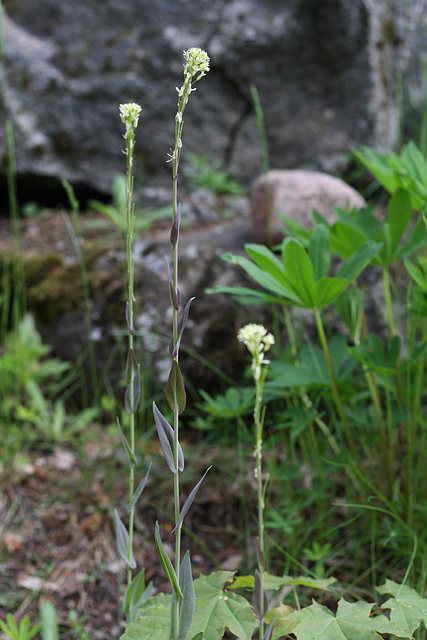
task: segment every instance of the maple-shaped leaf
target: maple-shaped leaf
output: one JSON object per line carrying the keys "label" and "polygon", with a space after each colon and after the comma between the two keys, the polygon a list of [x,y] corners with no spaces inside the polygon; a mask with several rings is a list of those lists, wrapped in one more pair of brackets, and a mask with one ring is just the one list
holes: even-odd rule
{"label": "maple-shaped leaf", "polygon": [[[193,620],[187,637],[192,638],[203,631],[203,640],[217,640],[223,637],[226,626],[233,633],[243,640],[250,640],[257,623],[252,607],[246,599],[241,596],[225,590],[224,585],[233,579],[233,572],[225,571],[219,571],[206,576],[202,576],[194,581],[195,601],[195,610]],[[149,600],[147,604],[140,610],[141,616],[138,621],[127,625],[126,632],[122,635],[120,640],[169,640],[169,636],[171,613],[171,595],[158,594]]]}
{"label": "maple-shaped leaf", "polygon": [[414,632],[423,620],[425,626],[427,626],[427,599],[422,597],[413,589],[405,585],[401,585],[391,580],[386,580],[385,584],[376,590],[382,594],[390,594],[394,597],[388,599],[381,607],[390,609],[390,619],[397,629],[391,632],[398,637],[407,638],[412,638]]}
{"label": "maple-shaped leaf", "polygon": [[294,629],[299,623],[295,618],[291,619],[291,614],[296,611],[293,607],[281,603],[279,606],[268,611],[265,616],[265,622],[270,623],[275,619],[275,623],[272,636],[272,640],[277,640],[292,633]]}
{"label": "maple-shaped leaf", "polygon": [[327,608],[315,602],[310,606],[294,613],[289,616],[289,621],[298,620],[299,624],[292,631],[298,640],[377,640],[381,638],[380,633],[394,633],[393,626],[385,616],[371,616],[372,603],[358,602],[350,603],[341,598],[338,604],[336,616]]}

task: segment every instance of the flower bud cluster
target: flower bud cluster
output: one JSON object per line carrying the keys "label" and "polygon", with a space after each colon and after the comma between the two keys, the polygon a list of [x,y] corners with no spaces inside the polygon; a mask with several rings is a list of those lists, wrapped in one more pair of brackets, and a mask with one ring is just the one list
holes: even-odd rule
{"label": "flower bud cluster", "polygon": [[133,134],[138,124],[140,114],[142,110],[141,106],[135,103],[127,103],[123,104],[120,104],[120,115],[122,123],[126,126],[126,132],[123,137],[126,139]]}
{"label": "flower bud cluster", "polygon": [[251,366],[254,378],[256,381],[260,379],[261,373],[261,364],[269,364],[269,361],[264,359],[265,354],[275,342],[272,334],[267,332],[264,326],[251,323],[244,326],[238,333],[238,339],[246,346],[252,357],[252,362]]}

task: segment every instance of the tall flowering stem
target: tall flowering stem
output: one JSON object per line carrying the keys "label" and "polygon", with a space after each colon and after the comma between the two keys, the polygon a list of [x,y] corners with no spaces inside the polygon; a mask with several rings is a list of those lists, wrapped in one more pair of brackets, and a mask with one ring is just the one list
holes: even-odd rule
{"label": "tall flowering stem", "polygon": [[[130,417],[130,432],[129,443],[125,442],[129,448],[128,453],[130,462],[129,469],[129,500],[132,505],[135,489],[135,416],[138,406],[140,394],[140,366],[137,360],[134,349],[134,283],[135,279],[134,268],[133,236],[135,224],[135,220],[133,200],[133,168],[135,137],[135,133],[142,107],[134,103],[120,104],[120,116],[125,128],[124,138],[126,145],[125,153],[127,169],[126,176],[126,209],[127,235],[126,239],[127,261],[127,289],[126,320],[128,328],[128,352],[126,368],[127,387],[125,394],[125,408]],[[133,555],[134,509],[130,509],[129,517],[127,559],[128,571],[128,587],[132,579],[132,569],[135,565]],[[123,440],[124,435],[120,429]]]}
{"label": "tall flowering stem", "polygon": [[[183,114],[191,93],[195,90],[192,86],[203,77],[209,70],[210,59],[206,52],[197,48],[191,48],[183,53],[185,61],[184,68],[184,80],[181,88],[176,88],[178,95],[177,112],[175,118],[175,146],[170,151],[168,161],[172,163],[173,197],[173,223],[171,233],[171,242],[173,250],[173,266],[170,278],[170,287],[172,311],[172,334],[171,353],[173,359],[166,392],[169,405],[173,411],[173,427],[174,487],[175,539],[175,572],[177,581],[180,581],[181,535],[182,522],[180,518],[180,475],[181,467],[179,458],[180,454],[179,435],[179,415],[185,408],[185,392],[178,363],[179,353],[180,336],[187,320],[190,300],[183,312],[180,323],[178,319],[178,312],[180,308],[181,298],[178,286],[178,267],[179,245],[180,211],[178,203],[178,186],[179,166],[182,148],[182,135],[184,123]],[[173,601],[172,622],[172,640],[178,639],[180,621],[180,609],[178,598],[174,597]]]}
{"label": "tall flowering stem", "polygon": [[238,331],[238,339],[246,346],[252,357],[251,369],[255,386],[254,424],[255,430],[255,477],[257,485],[258,519],[258,574],[255,585],[255,608],[259,616],[259,639],[264,638],[264,616],[266,612],[266,602],[264,586],[265,554],[264,541],[264,525],[265,493],[266,485],[263,484],[262,470],[263,450],[263,430],[266,407],[263,407],[263,390],[268,368],[269,361],[265,359],[265,354],[275,342],[272,334],[267,332],[264,326],[250,323]]}

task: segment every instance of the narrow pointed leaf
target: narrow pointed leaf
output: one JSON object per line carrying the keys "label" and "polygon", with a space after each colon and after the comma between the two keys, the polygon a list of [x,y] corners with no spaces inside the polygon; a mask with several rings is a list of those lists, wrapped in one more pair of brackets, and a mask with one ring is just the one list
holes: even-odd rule
{"label": "narrow pointed leaf", "polygon": [[180,297],[180,293],[178,289],[174,287],[174,285],[170,270],[168,258],[166,257],[168,276],[170,295],[171,305],[178,311],[180,307],[180,303],[181,301]]}
{"label": "narrow pointed leaf", "polygon": [[156,522],[155,529],[155,542],[159,557],[161,563],[167,577],[173,589],[175,596],[182,599],[183,595],[180,586],[179,586],[176,574],[172,564],[164,548],[161,540],[159,527],[158,522]]}
{"label": "narrow pointed leaf", "polygon": [[274,253],[269,249],[263,245],[253,244],[246,244],[245,249],[250,256],[259,267],[278,281],[278,282],[283,284],[285,274],[283,266]]}
{"label": "narrow pointed leaf", "polygon": [[139,367],[136,355],[133,349],[129,349],[128,352],[126,364],[126,382],[129,384],[134,377]]}
{"label": "narrow pointed leaf", "polygon": [[263,640],[271,640],[273,635],[274,627],[276,622],[276,618],[274,618],[267,628],[264,635]]}
{"label": "narrow pointed leaf", "polygon": [[316,309],[322,309],[330,305],[338,298],[348,285],[348,281],[344,278],[332,277],[323,277],[315,283],[314,296],[314,301]]}
{"label": "narrow pointed leaf", "polygon": [[133,508],[134,508],[138,499],[142,493],[146,485],[147,480],[149,476],[151,468],[151,462],[148,469],[148,470],[146,474],[140,483],[127,507],[128,514]]}
{"label": "narrow pointed leaf", "polygon": [[180,567],[180,577],[179,581],[183,596],[180,612],[180,620],[178,640],[186,640],[193,619],[195,606],[195,594],[191,566],[190,556],[188,550],[185,554]]}
{"label": "narrow pointed leaf", "polygon": [[132,368],[132,378],[130,383],[126,388],[124,401],[125,407],[126,412],[130,415],[136,413],[139,405],[140,395],[141,391],[140,374],[140,368],[139,363],[136,371]]}
{"label": "narrow pointed leaf", "polygon": [[206,471],[200,480],[195,486],[187,498],[185,502],[181,511],[179,519],[173,530],[174,531],[181,525],[192,504],[199,489],[205,477],[211,468],[212,464]]}
{"label": "narrow pointed leaf", "polygon": [[179,233],[181,218],[181,206],[179,202],[177,209],[177,213],[171,229],[170,240],[171,244],[174,249],[179,239]]}
{"label": "narrow pointed leaf", "polygon": [[[174,430],[166,419],[161,413],[153,401],[153,413],[157,431],[159,438],[162,450],[169,468],[172,473],[176,474],[177,470],[175,466],[173,451]],[[179,447],[178,457],[179,463],[180,471],[182,471],[184,466],[183,454],[180,445]]]}
{"label": "narrow pointed leaf", "polygon": [[126,590],[125,596],[123,604],[123,611],[128,614],[130,610],[136,601],[137,602],[142,595],[145,589],[145,569],[142,569],[134,578]]}
{"label": "narrow pointed leaf", "polygon": [[187,323],[191,304],[195,297],[191,297],[188,301],[185,307],[179,322],[178,325],[178,336],[177,341],[174,347],[172,347],[172,341],[169,347],[169,350],[173,358],[176,358],[178,354],[182,335]]}
{"label": "narrow pointed leaf", "polygon": [[131,334],[134,334],[134,329],[133,318],[132,321],[132,326],[130,323],[130,319],[129,302],[126,302],[126,310],[125,314],[126,318],[126,322],[129,330]]}
{"label": "narrow pointed leaf", "polygon": [[114,517],[117,543],[119,554],[126,564],[132,569],[136,568],[136,563],[131,549],[129,555],[129,534],[118,513],[116,509],[114,511]]}
{"label": "narrow pointed leaf", "polygon": [[[260,575],[258,571],[255,571],[255,575],[254,592],[253,596],[254,598],[254,609],[257,616],[261,618],[261,613],[259,605],[260,605]],[[265,589],[263,591],[263,617],[268,609],[268,604],[267,595]]]}
{"label": "narrow pointed leaf", "polygon": [[118,418],[117,417],[117,422],[119,433],[120,438],[126,453],[128,457],[129,461],[132,466],[136,466],[137,462],[137,460],[124,434],[122,429]]}
{"label": "narrow pointed leaf", "polygon": [[182,375],[176,358],[174,357],[165,390],[166,394],[166,398],[170,408],[173,412],[177,408],[180,414],[184,411],[186,404],[186,394]]}

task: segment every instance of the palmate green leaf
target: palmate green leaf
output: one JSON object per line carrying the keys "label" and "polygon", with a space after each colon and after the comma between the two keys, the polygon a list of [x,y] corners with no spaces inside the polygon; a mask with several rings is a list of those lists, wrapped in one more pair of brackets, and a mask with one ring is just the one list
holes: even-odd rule
{"label": "palmate green leaf", "polygon": [[392,631],[394,635],[404,638],[412,638],[413,633],[419,626],[422,620],[427,627],[427,599],[422,597],[413,589],[405,585],[401,585],[391,580],[386,580],[384,585],[378,588],[377,591],[382,594],[391,594],[393,597],[386,601],[381,607],[390,609],[390,620],[395,626],[397,630]]}
{"label": "palmate green leaf", "polygon": [[283,284],[285,274],[283,266],[274,253],[269,249],[263,245],[257,244],[245,244],[245,249],[249,255],[253,260],[263,271],[272,275],[274,279]]}
{"label": "palmate green leaf", "polygon": [[308,255],[306,251],[297,240],[290,238],[285,241],[282,246],[282,258],[286,276],[286,286],[292,292],[296,305],[305,308],[315,308],[315,288],[313,268]]}
{"label": "palmate green leaf", "polygon": [[372,616],[371,612],[373,607],[373,603],[358,602],[350,603],[341,598],[338,604],[336,616],[326,607],[315,602],[310,606],[294,613],[288,617],[291,622],[298,621],[292,632],[298,640],[378,640],[382,637],[380,633],[395,633],[395,626],[384,616]]}
{"label": "palmate green leaf", "polygon": [[209,294],[224,293],[234,295],[237,300],[242,304],[250,305],[254,304],[271,303],[286,304],[286,301],[280,296],[276,296],[270,295],[262,291],[258,291],[254,289],[250,289],[249,287],[225,287],[218,285],[205,289],[205,293]]}
{"label": "palmate green leaf", "polygon": [[[264,588],[267,590],[278,590],[285,586],[303,586],[308,588],[326,591],[330,591],[330,586],[336,583],[336,579],[332,577],[328,578],[312,578],[304,576],[293,577],[285,575],[283,576],[276,576],[264,571]],[[249,575],[245,576],[237,576],[228,588],[231,589],[239,589],[243,588],[253,590],[255,585],[255,580],[253,575]]]}
{"label": "palmate green leaf", "polygon": [[293,293],[286,288],[284,284],[277,281],[271,274],[266,272],[255,264],[250,260],[242,256],[226,253],[221,256],[223,260],[239,266],[244,269],[253,280],[262,287],[279,298],[285,298],[296,299]]}
{"label": "palmate green leaf", "polygon": [[392,197],[388,205],[386,220],[382,228],[381,240],[383,241],[383,246],[378,253],[378,260],[384,267],[390,264],[395,260],[395,256],[404,233],[412,217],[412,208],[409,193],[399,188]]}
{"label": "palmate green leaf", "polygon": [[[243,640],[250,640],[257,624],[252,608],[246,599],[241,596],[224,589],[224,585],[233,578],[233,572],[221,571],[206,576],[202,576],[194,581],[194,585],[196,606],[192,623],[187,638],[200,638],[198,634],[203,633],[203,640],[218,640],[223,637],[226,628]],[[141,611],[142,616],[137,622],[129,624],[125,633],[121,636],[121,640],[169,640],[171,596],[160,594],[153,597]]]}
{"label": "palmate green leaf", "polygon": [[372,241],[367,241],[360,246],[344,263],[338,270],[336,273],[336,277],[348,279],[347,280],[349,284],[354,281],[371,262],[381,247],[381,243],[376,243]]}
{"label": "palmate green leaf", "polygon": [[320,310],[330,305],[338,298],[348,285],[347,279],[335,277],[336,278],[328,277],[324,277],[315,283],[314,296],[315,307]]}
{"label": "palmate green leaf", "polygon": [[327,276],[330,265],[330,251],[329,228],[323,224],[318,224],[315,228],[311,236],[308,248],[308,254],[313,269],[314,279],[316,283]]}

